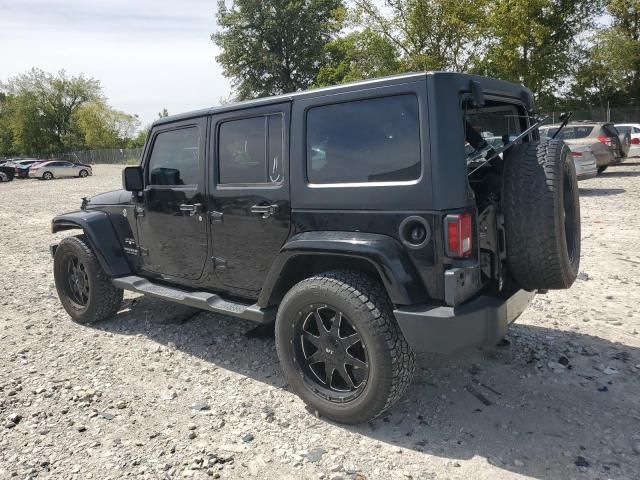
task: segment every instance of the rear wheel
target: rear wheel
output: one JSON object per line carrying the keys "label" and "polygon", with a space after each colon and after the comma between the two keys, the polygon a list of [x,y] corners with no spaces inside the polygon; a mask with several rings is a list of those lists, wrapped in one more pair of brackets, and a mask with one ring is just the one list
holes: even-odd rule
{"label": "rear wheel", "polygon": [[45,180],[49,180],[53,179],[53,174],[50,172],[44,172],[42,176],[43,179]]}
{"label": "rear wheel", "polygon": [[80,324],[93,323],[110,317],[116,314],[121,304],[123,297],[123,290],[114,287],[98,261],[96,256],[88,244],[84,236],[63,238],[56,250],[54,260],[54,275],[57,292],[64,308],[71,317]]}
{"label": "rear wheel", "polygon": [[403,336],[393,316],[392,308],[384,290],[377,282],[356,272],[344,271],[333,271],[305,279],[293,287],[285,296],[279,308],[276,323],[276,348],[286,377],[297,394],[314,410],[325,417],[344,423],[361,423],[378,416],[400,398],[410,384],[413,376],[415,357]]}
{"label": "rear wheel", "polygon": [[598,174],[603,173],[608,167],[608,165],[604,166],[601,166],[597,167],[597,170]]}

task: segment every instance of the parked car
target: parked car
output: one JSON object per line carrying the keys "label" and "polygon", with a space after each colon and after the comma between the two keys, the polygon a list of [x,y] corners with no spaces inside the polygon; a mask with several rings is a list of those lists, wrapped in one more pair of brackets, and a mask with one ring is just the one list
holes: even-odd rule
{"label": "parked car", "polygon": [[615,126],[620,133],[629,134],[630,138],[630,147],[628,157],[633,157],[640,156],[640,123],[626,123],[624,124],[616,124]]}
{"label": "parked car", "polygon": [[569,144],[569,146],[576,170],[576,173],[578,180],[584,180],[592,178],[596,176],[598,172],[597,161],[591,145]]}
{"label": "parked car", "polygon": [[[589,145],[593,154],[596,159],[598,173],[603,172],[609,165],[620,162],[624,155],[622,144],[619,137],[619,134],[612,123],[602,122],[572,122],[563,129],[557,137],[560,138],[572,148],[573,146],[584,145]],[[550,125],[540,128],[540,135],[551,137],[557,132],[559,125]]]}
{"label": "parked car", "polygon": [[15,167],[11,166],[4,165],[0,165],[0,182],[8,182],[13,180],[15,175]]}
{"label": "parked car", "polygon": [[[85,235],[68,236],[52,248],[55,284],[63,308],[78,323],[90,323],[111,317],[120,309],[124,289],[263,324],[275,323],[275,347],[288,384],[316,413],[343,423],[363,423],[379,415],[400,399],[413,379],[416,352],[449,353],[465,347],[496,344],[540,289],[568,289],[578,276],[580,253],[580,211],[575,169],[568,146],[561,140],[538,141],[531,91],[517,84],[473,75],[435,72],[406,74],[212,108],[161,119],[152,124],[140,165],[123,169],[123,189],[84,199],[79,211],[59,215],[52,220],[52,232],[79,228]],[[505,148],[496,150],[484,140],[481,131],[517,136]],[[465,139],[472,148],[471,160],[465,151]]]}
{"label": "parked car", "polygon": [[54,178],[75,177],[79,177],[84,178],[92,175],[92,170],[91,166],[84,164],[78,164],[66,161],[49,161],[34,165],[30,169],[28,176],[45,180],[50,180]]}
{"label": "parked car", "polygon": [[17,178],[21,178],[23,179],[28,177],[29,173],[30,167],[36,164],[43,162],[45,160],[31,159],[20,159],[22,160],[15,161],[14,164],[15,173]]}

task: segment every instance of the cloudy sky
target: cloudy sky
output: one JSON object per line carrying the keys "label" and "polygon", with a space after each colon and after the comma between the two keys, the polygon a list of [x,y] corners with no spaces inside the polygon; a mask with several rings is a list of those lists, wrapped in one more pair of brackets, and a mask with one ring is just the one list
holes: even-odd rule
{"label": "cloudy sky", "polygon": [[215,29],[216,0],[0,0],[0,81],[34,67],[53,72],[63,69],[72,74],[84,73],[99,80],[111,105],[118,109],[139,115],[143,124],[151,122],[164,107],[171,114],[218,104],[220,99],[229,96],[230,84],[222,75],[222,69],[215,61],[216,49],[209,37]]}

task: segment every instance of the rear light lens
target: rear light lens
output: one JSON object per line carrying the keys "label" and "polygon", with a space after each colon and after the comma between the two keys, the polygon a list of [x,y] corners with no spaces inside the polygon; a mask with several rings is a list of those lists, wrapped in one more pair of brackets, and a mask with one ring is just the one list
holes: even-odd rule
{"label": "rear light lens", "polygon": [[631,144],[638,145],[640,144],[640,138],[636,137],[636,138],[631,139]]}
{"label": "rear light lens", "polygon": [[582,152],[577,152],[573,151],[572,150],[571,155],[575,157],[579,157],[583,155]]}
{"label": "rear light lens", "polygon": [[450,257],[464,258],[471,255],[473,248],[473,241],[472,216],[469,212],[461,214],[447,215],[445,219],[447,252]]}
{"label": "rear light lens", "polygon": [[598,138],[599,141],[604,144],[610,147],[613,146],[613,142],[611,137],[608,137],[604,135],[600,135]]}

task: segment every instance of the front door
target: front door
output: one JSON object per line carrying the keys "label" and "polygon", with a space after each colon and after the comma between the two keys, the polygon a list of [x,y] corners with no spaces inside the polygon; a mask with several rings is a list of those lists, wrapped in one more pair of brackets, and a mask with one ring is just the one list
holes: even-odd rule
{"label": "front door", "polygon": [[290,218],[288,167],[290,102],[225,114],[215,115],[212,124],[212,152],[215,152],[211,180],[211,193],[210,218],[212,229],[213,262],[217,278],[222,287],[237,294],[253,297],[259,292],[271,265],[289,234]]}
{"label": "front door", "polygon": [[144,169],[145,187],[138,204],[138,216],[139,250],[142,256],[143,270],[169,280],[176,278],[195,280],[201,277],[207,257],[208,237],[206,216],[205,171],[206,118],[199,118],[191,120],[156,126],[151,132],[150,147],[145,150]]}

